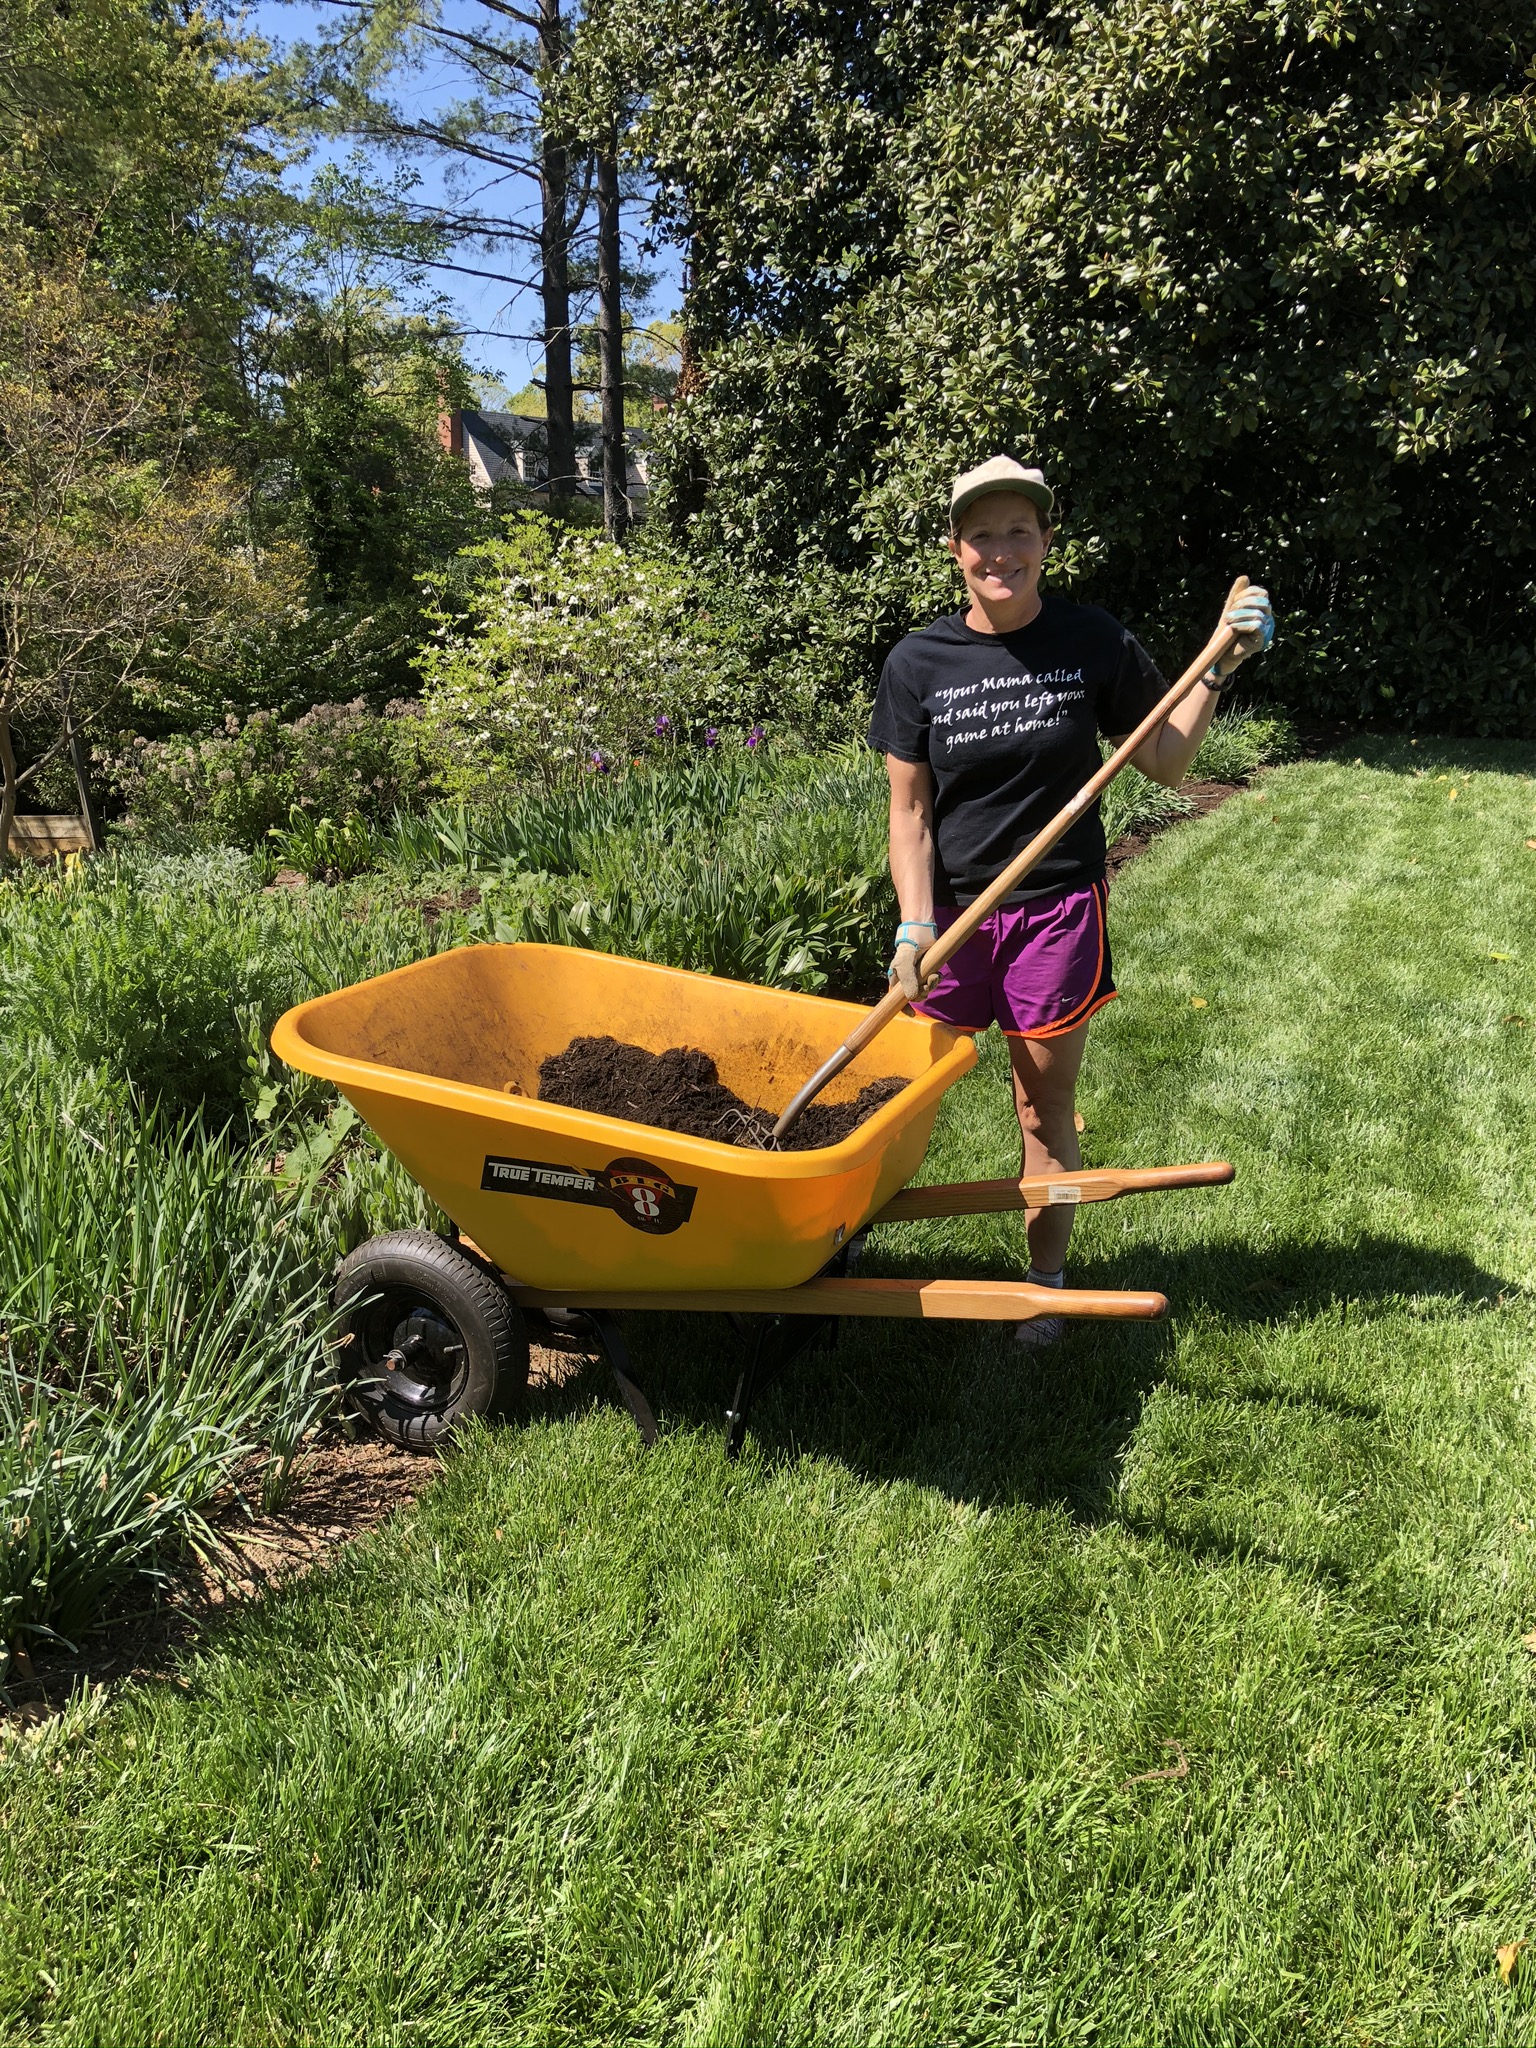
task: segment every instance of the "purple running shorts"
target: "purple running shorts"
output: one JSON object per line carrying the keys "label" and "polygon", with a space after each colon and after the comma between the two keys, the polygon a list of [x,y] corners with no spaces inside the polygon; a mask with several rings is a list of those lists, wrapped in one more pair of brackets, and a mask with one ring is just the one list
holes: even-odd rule
{"label": "purple running shorts", "polygon": [[[1106,917],[1107,883],[1089,885],[995,912],[945,966],[936,982],[913,1007],[921,1014],[960,1031],[980,1033],[995,1020],[1006,1035],[1045,1040],[1075,1029],[1115,996]],[[953,908],[936,907],[934,915],[941,934],[960,914]]]}

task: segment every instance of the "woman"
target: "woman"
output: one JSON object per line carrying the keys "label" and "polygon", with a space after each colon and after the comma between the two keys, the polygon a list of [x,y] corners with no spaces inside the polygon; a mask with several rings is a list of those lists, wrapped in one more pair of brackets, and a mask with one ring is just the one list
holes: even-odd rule
{"label": "woman", "polygon": [[[949,548],[966,584],[968,607],[901,641],[884,664],[869,741],[885,754],[890,785],[890,864],[901,916],[890,973],[918,1012],[969,1033],[998,1022],[1008,1041],[1027,1178],[1074,1171],[1081,1165],[1075,1125],[1075,1089],[1091,1016],[1115,996],[1105,916],[1105,840],[1095,803],[924,990],[917,975],[921,953],[1099,767],[1098,736],[1121,739],[1153,708],[1168,686],[1136,639],[1105,611],[1039,592],[1040,573],[1053,536],[1053,494],[1040,471],[999,456],[956,479],[951,496]],[[1225,682],[1246,657],[1270,644],[1274,629],[1266,593],[1249,586],[1227,616],[1242,638],[1136,752],[1134,764],[1153,780],[1176,787],[1205,734]],[[1074,1210],[1058,1207],[1027,1212],[1031,1282],[1060,1288]],[[1062,1318],[1021,1323],[1018,1340],[1038,1347],[1061,1337]]]}

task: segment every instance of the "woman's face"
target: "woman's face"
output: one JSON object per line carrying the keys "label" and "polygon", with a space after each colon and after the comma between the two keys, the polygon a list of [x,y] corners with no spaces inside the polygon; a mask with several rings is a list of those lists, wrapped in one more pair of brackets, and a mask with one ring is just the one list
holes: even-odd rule
{"label": "woman's face", "polygon": [[1043,561],[1050,545],[1051,529],[1042,529],[1037,506],[1017,492],[996,492],[979,500],[964,513],[959,532],[950,537],[949,549],[959,565],[970,595],[989,612],[1027,607],[1034,600]]}

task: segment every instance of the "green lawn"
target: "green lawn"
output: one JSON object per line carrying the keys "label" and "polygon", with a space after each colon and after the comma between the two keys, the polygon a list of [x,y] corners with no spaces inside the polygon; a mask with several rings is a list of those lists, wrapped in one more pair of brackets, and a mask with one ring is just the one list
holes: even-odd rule
{"label": "green lawn", "polygon": [[[1536,1020],[1536,750],[1420,746],[1269,772],[1259,790],[1161,838],[1114,890],[1120,1001],[1096,1027],[1083,1101],[1092,1164],[1231,1157],[1234,1188],[1139,1199],[1082,1213],[1071,1266],[1080,1282],[1163,1287],[1175,1305],[1167,1327],[1079,1326],[1057,1355],[1026,1356],[985,1327],[858,1325],[765,1398],[740,1465],[723,1463],[718,1432],[734,1344],[724,1326],[632,1317],[635,1363],[664,1427],[648,1456],[597,1371],[459,1453],[422,1507],[229,1630],[187,1676],[72,1717],[0,1769],[0,2020],[7,2038],[61,2042],[1536,2042],[1536,1964],[1501,1986],[1495,1945],[1536,1935],[1536,1660],[1520,1641],[1536,1624],[1536,1239],[1531,1200]],[[1017,1156],[997,1041],[947,1105],[927,1171],[940,1180],[1010,1172]],[[892,1229],[871,1246],[877,1271],[1023,1271],[1017,1218]]]}

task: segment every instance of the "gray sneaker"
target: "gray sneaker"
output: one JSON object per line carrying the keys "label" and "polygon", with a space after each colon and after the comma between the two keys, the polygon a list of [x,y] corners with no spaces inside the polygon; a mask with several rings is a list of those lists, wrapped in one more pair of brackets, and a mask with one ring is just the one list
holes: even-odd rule
{"label": "gray sneaker", "polygon": [[1043,1316],[1020,1322],[1015,1329],[1015,1341],[1021,1346],[1031,1349],[1044,1349],[1061,1341],[1065,1331],[1065,1319],[1058,1316]]}

